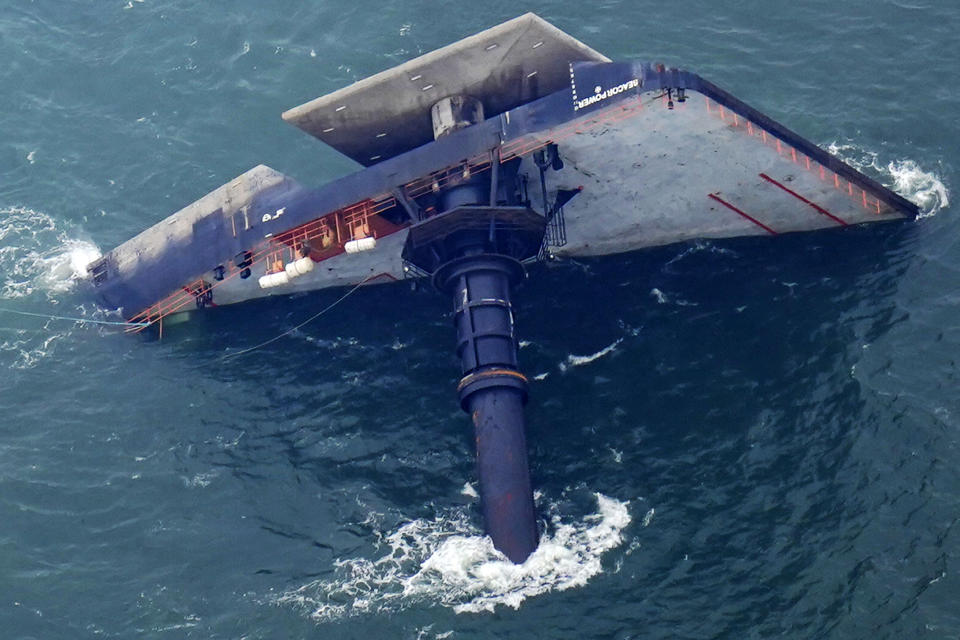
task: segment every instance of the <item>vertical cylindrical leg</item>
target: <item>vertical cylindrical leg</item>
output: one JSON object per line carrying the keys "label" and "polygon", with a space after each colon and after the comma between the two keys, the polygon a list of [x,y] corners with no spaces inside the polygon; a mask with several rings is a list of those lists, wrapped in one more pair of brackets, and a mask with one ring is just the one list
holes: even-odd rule
{"label": "vertical cylindrical leg", "polygon": [[517,366],[517,348],[510,297],[510,284],[523,274],[522,267],[514,260],[501,256],[483,254],[459,259],[442,268],[445,288],[453,293],[458,338],[457,351],[462,363],[463,377],[458,388],[462,406],[471,416],[474,425],[480,493],[486,528],[496,547],[515,563],[522,563],[537,546],[537,532],[527,455],[523,409],[526,398],[527,381]]}
{"label": "vertical cylindrical leg", "polygon": [[522,563],[537,546],[537,533],[524,430],[523,397],[519,390],[507,388],[489,388],[475,393],[467,400],[475,431],[477,466],[485,525],[495,547],[516,563]]}

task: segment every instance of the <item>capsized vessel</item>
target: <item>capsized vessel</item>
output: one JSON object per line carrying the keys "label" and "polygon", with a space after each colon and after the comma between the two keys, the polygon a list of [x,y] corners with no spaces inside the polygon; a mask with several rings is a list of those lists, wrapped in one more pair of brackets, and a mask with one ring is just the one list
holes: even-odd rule
{"label": "capsized vessel", "polygon": [[463,376],[458,388],[461,405],[473,418],[484,522],[497,548],[520,563],[537,547],[537,529],[527,458],[522,408],[527,398],[527,382],[519,367],[510,288],[526,276],[525,264],[547,258],[612,254],[699,238],[771,235],[917,217],[918,207],[695,73],[650,62],[613,61],[533,14],[526,14],[289,110],[282,117],[362,165],[358,171],[320,187],[308,187],[265,166],[257,166],[115,248],[88,267],[100,301],[132,321],[160,325],[174,313],[321,288],[427,277],[452,300]]}

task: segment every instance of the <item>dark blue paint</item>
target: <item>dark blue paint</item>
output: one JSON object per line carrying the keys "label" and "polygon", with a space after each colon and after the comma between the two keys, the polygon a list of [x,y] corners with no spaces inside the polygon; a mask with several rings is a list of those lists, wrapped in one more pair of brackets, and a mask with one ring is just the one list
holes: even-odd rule
{"label": "dark blue paint", "polygon": [[510,292],[511,285],[525,275],[519,262],[505,256],[480,254],[457,261],[455,267],[441,271],[444,281],[441,286],[453,295],[455,306],[454,322],[457,329],[457,352],[461,361],[463,377],[459,387],[461,405],[471,416],[475,432],[477,469],[486,531],[496,547],[515,563],[523,562],[536,548],[538,539],[528,462],[523,409],[527,396],[527,384],[519,369]]}
{"label": "dark blue paint", "polygon": [[[565,89],[422,146],[314,189],[308,189],[287,183],[260,195],[249,208],[250,229],[242,230],[234,238],[227,219],[219,215],[211,215],[212,223],[201,228],[188,243],[170,247],[157,262],[145,264],[134,273],[118,275],[114,272],[97,290],[101,301],[109,307],[122,308],[129,318],[184,285],[230,260],[236,253],[257,246],[268,237],[313,220],[318,217],[369,198],[391,193],[395,188],[533,133],[540,133],[643,93],[657,92],[669,88],[685,88],[700,92],[735,112],[752,120],[785,142],[797,148],[836,173],[910,217],[918,215],[917,206],[879,184],[696,74],[676,69],[658,69],[648,62],[575,63],[574,71],[578,87],[613,87],[636,78],[641,79],[640,86],[583,109],[575,110],[571,89]],[[282,206],[285,214],[261,223],[264,214],[272,214]]]}

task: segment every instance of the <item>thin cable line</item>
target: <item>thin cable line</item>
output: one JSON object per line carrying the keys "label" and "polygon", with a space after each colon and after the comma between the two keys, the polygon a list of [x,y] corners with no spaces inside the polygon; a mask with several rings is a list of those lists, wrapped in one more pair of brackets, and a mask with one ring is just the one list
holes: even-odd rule
{"label": "thin cable line", "polygon": [[71,321],[83,323],[117,326],[149,326],[149,323],[139,323],[107,321],[96,320],[36,313],[14,310],[0,307],[0,312],[4,312],[18,315],[42,318],[46,319]]}
{"label": "thin cable line", "polygon": [[224,360],[236,357],[256,350],[272,343],[280,339],[301,328],[327,312],[336,306],[348,297],[374,276],[369,276],[360,282],[338,299],[326,307],[303,322],[272,338],[262,343],[234,353],[224,355],[219,359]]}

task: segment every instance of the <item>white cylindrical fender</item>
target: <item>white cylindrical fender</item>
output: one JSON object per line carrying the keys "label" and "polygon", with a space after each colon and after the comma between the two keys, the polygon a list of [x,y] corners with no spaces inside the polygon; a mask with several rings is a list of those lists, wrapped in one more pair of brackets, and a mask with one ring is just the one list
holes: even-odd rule
{"label": "white cylindrical fender", "polygon": [[289,278],[294,278],[310,272],[314,269],[314,263],[312,259],[308,257],[303,257],[285,265],[285,272]]}
{"label": "white cylindrical fender", "polygon": [[344,246],[346,252],[351,254],[374,249],[376,245],[376,240],[372,236],[349,241]]}
{"label": "white cylindrical fender", "polygon": [[294,262],[295,267],[298,275],[304,275],[314,270],[315,265],[314,261],[309,257],[302,257]]}
{"label": "white cylindrical fender", "polygon": [[261,277],[258,282],[260,287],[266,289],[289,283],[289,277],[285,271],[265,275]]}
{"label": "white cylindrical fender", "polygon": [[315,267],[315,261],[310,257],[304,257],[297,261],[298,263],[298,269],[302,275],[313,271]]}

